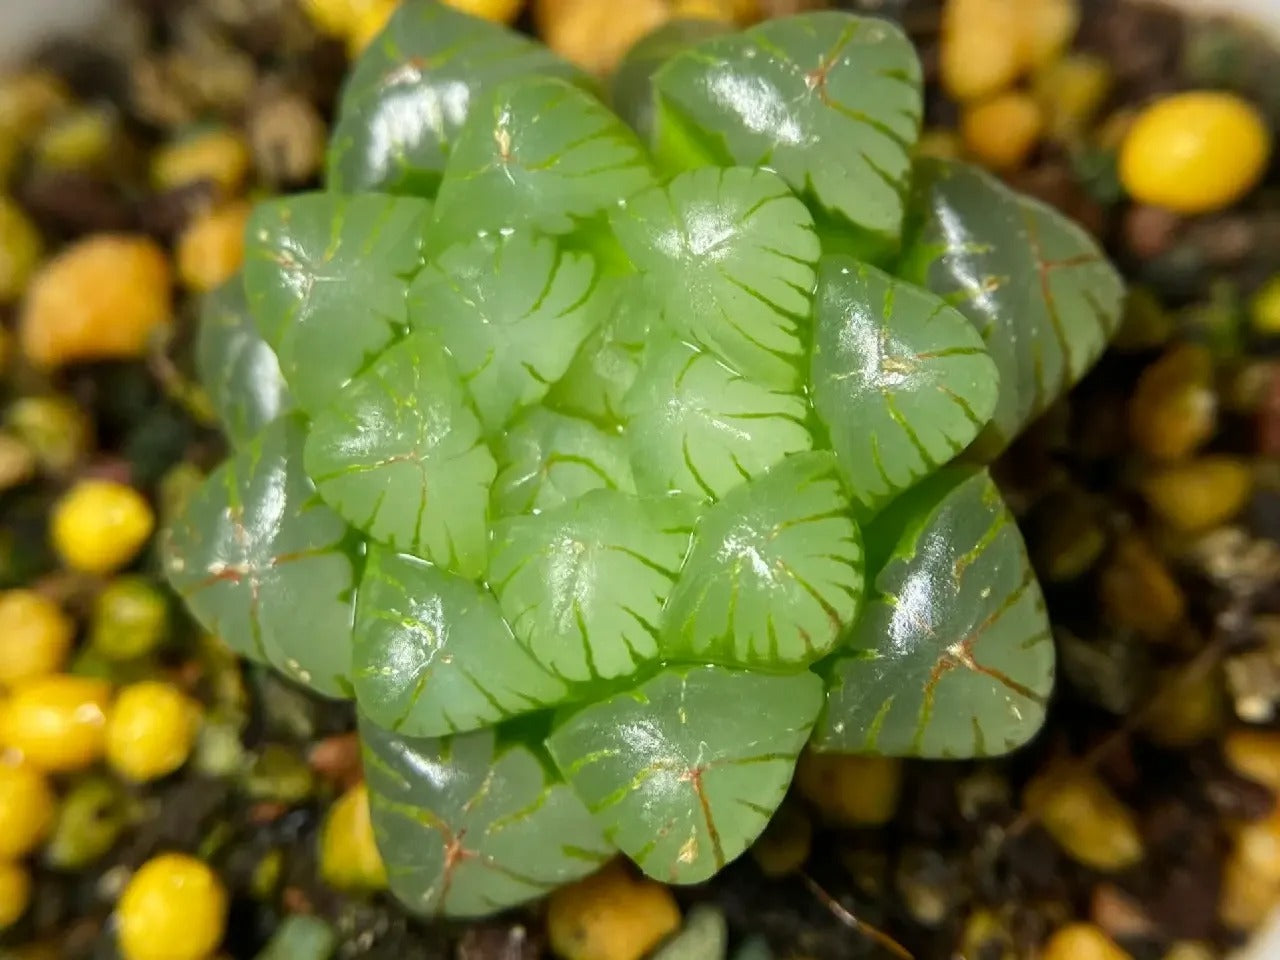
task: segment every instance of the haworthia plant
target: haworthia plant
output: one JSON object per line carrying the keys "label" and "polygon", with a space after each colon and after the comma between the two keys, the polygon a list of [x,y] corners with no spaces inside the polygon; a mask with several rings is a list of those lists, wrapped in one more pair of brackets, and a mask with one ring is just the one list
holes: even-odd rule
{"label": "haworthia plant", "polygon": [[581,75],[529,40],[424,0],[407,0],[352,72],[334,133],[327,191],[264,202],[249,224],[245,275],[209,301],[200,342],[200,372],[234,449],[166,536],[168,574],[197,617],[239,651],[326,695],[357,702],[374,826],[394,893],[423,914],[475,915],[503,909],[588,873],[619,850],[662,881],[699,882],[741,854],[771,819],[803,748],[946,758],[996,754],[1024,743],[1041,725],[1055,664],[1043,603],[1017,527],[984,465],[1095,361],[1117,323],[1122,286],[1089,236],[1051,210],[965,165],[914,160],[923,97],[917,56],[894,25],[842,13],[813,13],[733,33],[702,27],[666,27],[623,65],[611,105]]}

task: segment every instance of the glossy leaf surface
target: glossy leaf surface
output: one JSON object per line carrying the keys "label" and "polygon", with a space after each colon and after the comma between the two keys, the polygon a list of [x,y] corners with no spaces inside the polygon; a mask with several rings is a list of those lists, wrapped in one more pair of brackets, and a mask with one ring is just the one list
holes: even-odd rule
{"label": "glossy leaf surface", "polygon": [[537,897],[596,870],[613,852],[593,818],[570,788],[549,778],[544,760],[519,743],[499,743],[492,728],[443,740],[402,737],[362,720],[360,728],[373,827],[392,891],[411,911],[424,915],[474,916],[491,913]]}
{"label": "glossy leaf surface", "polygon": [[494,500],[498,513],[505,516],[551,510],[594,489],[609,489],[634,494],[635,489],[625,444],[620,433],[601,429],[589,421],[556,413],[541,407],[533,407],[521,416],[503,436],[497,446],[500,469],[494,485]]}
{"label": "glossy leaf surface", "polygon": [[690,502],[671,498],[647,500],[600,488],[548,513],[505,519],[495,527],[493,558],[488,578],[515,633],[539,662],[558,676],[575,682],[626,676],[658,653],[658,631],[665,601],[688,548],[693,516]]}
{"label": "glossy leaf surface", "polygon": [[962,757],[1001,754],[1025,742],[1040,727],[1053,678],[1054,649],[1041,593],[1015,522],[988,473],[950,469],[912,493],[867,531],[868,541],[893,543],[887,563],[874,580],[874,597],[846,644],[852,655],[835,660],[826,707],[814,734],[819,749],[933,757]]}
{"label": "glossy leaf surface", "polygon": [[712,501],[792,453],[808,450],[813,444],[805,423],[809,411],[803,398],[790,392],[773,389],[735,373],[715,357],[674,338],[651,351],[627,399],[627,438],[640,491],[650,494],[679,493]]}
{"label": "glossy leaf surface", "polygon": [[808,317],[819,245],[808,210],[776,175],[766,170],[706,168],[680,174],[666,186],[636,195],[614,219],[615,234],[635,265],[643,274],[670,330],[708,349],[739,373],[777,388],[794,388],[798,381],[798,364],[804,349],[799,324]]}
{"label": "glossy leaf surface", "polygon": [[165,540],[165,566],[168,577],[202,625],[244,656],[270,663],[287,676],[331,697],[349,695],[354,574],[349,552],[356,546],[344,521],[322,503],[302,469],[303,427],[297,415],[278,419],[204,481],[179,522],[169,530]]}
{"label": "glossy leaf surface", "polygon": [[557,234],[570,232],[580,222],[606,211],[655,181],[646,155],[635,134],[591,94],[557,77],[532,77],[503,85],[474,109],[450,157],[436,201],[435,234],[453,239],[506,229],[529,228]]}
{"label": "glossy leaf surface", "polygon": [[264,339],[276,350],[285,379],[300,407],[312,415],[329,404],[337,391],[393,340],[394,334],[406,326],[405,281],[421,266],[421,248],[431,208],[427,201],[373,194],[346,196],[314,193],[268,201],[256,208],[247,229],[245,280],[250,306]]}
{"label": "glossy leaf surface", "polygon": [[976,437],[992,415],[999,391],[997,371],[976,331],[963,315],[934,295],[844,256],[824,257],[820,268],[810,382],[815,410],[825,423],[843,477],[866,516],[961,452]]}
{"label": "glossy leaf surface", "polygon": [[659,157],[678,168],[706,163],[770,168],[780,174],[799,195],[812,196],[820,206],[866,232],[894,237],[899,232],[910,169],[910,155],[922,117],[921,67],[909,39],[889,21],[833,12],[821,12],[766,22],[740,33],[710,39],[676,56],[654,76],[659,95],[656,140]]}
{"label": "glossy leaf surface", "polygon": [[314,422],[305,447],[306,468],[325,500],[348,520],[379,541],[474,577],[483,572],[487,558],[489,491],[497,469],[489,449],[481,442],[480,424],[445,352],[430,334],[414,334],[387,350],[369,369],[358,375]]}
{"label": "glossy leaf surface", "polygon": [[328,188],[342,193],[374,190],[430,196],[434,194],[452,148],[473,106],[483,93],[508,79],[551,74],[586,83],[579,72],[533,40],[487,21],[465,15],[442,3],[413,0],[400,4],[385,28],[356,63],[342,93],[328,157]]}
{"label": "glossy leaf surface", "polygon": [[195,358],[197,375],[208,395],[221,424],[233,444],[245,444],[271,421],[291,407],[292,401],[280,371],[275,353],[260,335],[249,310],[241,274],[237,275],[204,299],[201,308]]}
{"label": "glossy leaf surface", "polygon": [[353,683],[360,710],[381,727],[410,736],[444,736],[492,725],[515,715],[559,702],[566,694],[565,686],[537,664],[517,642],[491,594],[481,586],[412,557],[375,546],[369,550],[356,608]]}
{"label": "glossy leaf surface", "polygon": [[929,287],[959,308],[979,330],[1000,373],[1001,388],[985,447],[994,454],[1093,365],[1119,322],[1124,288],[1119,276],[1089,235],[1082,229],[1039,201],[1015,194],[990,175],[964,164],[931,161],[920,163],[913,215],[917,220],[904,262],[903,277]]}
{"label": "glossy leaf surface", "polygon": [[829,651],[860,609],[863,582],[862,543],[840,485],[833,456],[828,451],[794,455],[760,476],[737,487],[707,511],[700,520],[693,547],[669,604],[662,639],[662,653],[669,658],[747,666],[772,666],[809,664]]}
{"label": "glossy leaf surface", "polygon": [[410,316],[413,326],[434,332],[452,355],[488,432],[503,428],[521,407],[538,402],[565,372],[579,346],[607,315],[612,303],[601,286],[595,263],[589,255],[561,251],[551,239],[516,233],[508,236],[484,238],[450,249],[422,271],[410,291]]}
{"label": "glossy leaf surface", "polygon": [[565,777],[612,840],[648,874],[664,882],[699,883],[741,854],[763,830],[786,791],[798,756],[821,705],[821,681],[810,672],[776,675],[737,672],[711,665],[666,669],[632,691],[620,693],[576,712],[550,735],[547,745]]}

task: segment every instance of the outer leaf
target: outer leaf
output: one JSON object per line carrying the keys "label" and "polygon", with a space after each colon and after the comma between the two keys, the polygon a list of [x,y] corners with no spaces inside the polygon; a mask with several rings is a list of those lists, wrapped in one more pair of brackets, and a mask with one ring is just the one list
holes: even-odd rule
{"label": "outer leaf", "polygon": [[341,97],[328,160],[329,189],[341,192],[376,190],[429,196],[434,193],[453,143],[472,106],[482,93],[507,79],[541,74],[560,76],[585,84],[586,78],[539,43],[497,25],[461,13],[442,3],[404,0],[380,36],[373,41],[352,70]]}
{"label": "outer leaf", "polygon": [[703,514],[689,558],[669,602],[662,638],[662,653],[668,658],[775,669],[784,664],[806,664],[826,654],[860,610],[863,581],[861,538],[837,478],[834,455],[818,451],[793,455],[758,477],[735,488]]}
{"label": "outer leaf", "polygon": [[249,310],[241,274],[237,275],[204,299],[201,309],[195,359],[198,378],[206,390],[222,425],[233,444],[243,444],[253,438],[262,428],[291,407],[292,403],[274,352],[259,334]]}
{"label": "outer leaf", "polygon": [[891,237],[897,236],[903,215],[902,197],[910,176],[910,152],[917,137],[922,116],[921,69],[912,44],[898,28],[887,21],[833,12],[820,12],[766,22],[744,32],[711,39],[673,58],[654,78],[658,93],[657,148],[659,155],[681,167],[702,163],[767,167],[779,173],[797,193],[814,196],[818,204],[862,230]]}
{"label": "outer leaf", "polygon": [[779,388],[793,388],[797,382],[797,364],[804,351],[797,324],[809,316],[815,264],[821,251],[809,211],[776,175],[766,170],[738,168],[703,168],[678,175],[669,185],[636,195],[613,219],[617,237],[639,271],[646,276],[668,326],[678,334],[708,348],[741,374]]}
{"label": "outer leaf", "polygon": [[494,485],[494,502],[499,513],[506,516],[551,510],[592,490],[602,488],[634,493],[635,489],[624,439],[616,432],[606,432],[588,421],[552,412],[542,407],[534,407],[524,413],[500,439],[497,453],[500,470]]}
{"label": "outer leaf", "polygon": [[488,237],[449,250],[421,272],[410,291],[410,317],[416,327],[434,331],[455,359],[487,430],[496,432],[506,425],[519,408],[538,402],[565,372],[584,338],[606,317],[611,305],[590,255],[561,252],[553,240],[518,233],[506,236]]}
{"label": "outer leaf", "polygon": [[628,414],[627,437],[640,490],[651,495],[673,492],[714,500],[792,453],[810,449],[813,443],[805,424],[809,409],[801,396],[772,389],[736,374],[713,356],[674,339],[652,350],[625,403]]}
{"label": "outer leaf", "polygon": [[479,423],[446,355],[431,335],[415,334],[394,346],[342,390],[339,400],[316,418],[305,447],[305,467],[327,502],[357,527],[394,548],[422,557],[467,576],[480,576],[486,564],[489,492],[497,466],[481,439]]}
{"label": "outer leaf", "polygon": [[431,207],[427,201],[378,195],[343,196],[315,193],[269,201],[257,207],[248,225],[245,278],[250,305],[265,340],[277,351],[284,376],[300,407],[312,414],[326,407],[337,391],[391,341],[394,333],[406,325],[405,280],[421,265],[421,247]]}
{"label": "outer leaf", "polygon": [[688,666],[665,670],[639,687],[584,708],[555,730],[546,742],[559,768],[611,839],[652,877],[674,883],[698,883],[741,854],[762,831],[788,788],[797,755],[805,743],[821,703],[821,681],[811,673],[776,675],[732,671],[716,666]]}
{"label": "outer leaf", "polygon": [[729,32],[730,26],[722,21],[706,18],[670,20],[653,30],[630,48],[614,73],[611,84],[611,102],[618,115],[645,140],[651,139],[655,131],[655,94],[652,76],[672,57],[700,41]]}
{"label": "outer leaf", "polygon": [[583,344],[563,377],[549,392],[547,402],[558,409],[616,427],[623,422],[622,403],[640,368],[642,354],[651,323],[657,319],[659,311],[645,291],[641,278],[637,274],[603,281],[610,299],[610,309],[606,319]]}
{"label": "outer leaf", "polygon": [[423,915],[475,916],[494,912],[537,897],[596,870],[613,852],[594,820],[569,787],[552,779],[542,759],[525,745],[497,743],[492,728],[444,740],[403,738],[363,721],[360,728],[374,833],[387,870],[391,890],[410,910]]}
{"label": "outer leaf", "polygon": [[520,713],[557,703],[567,693],[564,685],[541,668],[519,644],[500,613],[496,600],[482,587],[419,560],[375,546],[370,548],[356,606],[353,682],[360,710],[377,724],[408,736],[443,736],[489,726]]}
{"label": "outer leaf", "polygon": [[982,335],[1000,372],[1001,393],[983,445],[993,455],[1087,370],[1098,357],[1119,322],[1123,293],[1122,280],[1087,233],[1046,205],[1014,193],[982,170],[962,164],[931,161],[920,164],[914,215],[921,220],[911,237],[901,275],[944,296],[966,315]]}
{"label": "outer leaf", "polygon": [[1002,753],[1024,743],[1041,725],[1053,678],[1054,650],[1040,590],[1015,523],[988,474],[951,469],[905,497],[908,502],[891,508],[884,522],[868,529],[868,538],[893,543],[892,555],[875,580],[876,595],[848,642],[855,652],[834,661],[827,705],[814,736],[819,749],[933,757],[968,757]]}
{"label": "outer leaf", "polygon": [[276,419],[253,441],[209,476],[193,497],[183,517],[165,536],[165,566],[168,577],[202,625],[243,655],[271,664],[288,676],[330,696],[349,696],[353,591],[352,545],[346,524],[322,503],[302,470],[303,426],[298,416]]}
{"label": "outer leaf", "polygon": [[504,84],[468,120],[449,159],[434,210],[439,235],[455,238],[522,226],[557,234],[570,232],[580,221],[601,213],[655,182],[645,153],[634,133],[592,95],[560,78],[532,76]]}
{"label": "outer leaf", "polygon": [[932,294],[843,256],[828,256],[820,265],[810,385],[815,409],[825,423],[843,476],[865,517],[960,452],[976,437],[992,415],[998,394],[998,374],[979,336],[963,315]]}
{"label": "outer leaf", "polygon": [[573,682],[626,676],[658,653],[657,628],[663,613],[663,604],[687,551],[692,528],[691,503],[677,499],[645,500],[601,488],[548,513],[507,519],[497,524],[489,577],[506,618],[537,660],[555,674]]}

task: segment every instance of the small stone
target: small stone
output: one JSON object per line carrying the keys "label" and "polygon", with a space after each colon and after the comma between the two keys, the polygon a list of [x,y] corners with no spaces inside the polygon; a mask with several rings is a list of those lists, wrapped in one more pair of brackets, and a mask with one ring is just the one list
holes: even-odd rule
{"label": "small stone", "polygon": [[1050,64],[1058,59],[1074,38],[1080,25],[1081,13],[1078,0],[1021,0],[1019,5],[1020,25],[1019,36],[1020,56],[1024,69],[1036,69]]}
{"label": "small stone", "polygon": [[1027,783],[1023,797],[1025,809],[1038,820],[1063,850],[1075,860],[1102,872],[1123,870],[1141,861],[1144,855],[1143,843],[1133,814],[1095,774],[1073,762],[1057,762]]}
{"label": "small stone", "polygon": [[808,859],[810,853],[812,837],[812,824],[803,810],[795,803],[785,801],[774,814],[765,830],[749,850],[764,876],[775,878],[785,876],[801,868]]}
{"label": "small stone", "polygon": [[1196,941],[1180,941],[1173,944],[1164,955],[1162,960],[1218,960],[1219,955],[1217,951],[1207,943]]}
{"label": "small stone", "polygon": [[1182,621],[1186,613],[1186,599],[1182,590],[1158,554],[1142,539],[1135,535],[1127,535],[1119,540],[1101,574],[1099,588],[1101,602],[1109,622],[1134,632],[1151,641],[1165,640]]}
{"label": "small stone", "polygon": [[47,368],[75,362],[106,359],[135,359],[145,354],[153,334],[171,324],[170,267],[163,251],[150,239],[132,235],[100,234],[78,241],[47,262],[34,277],[19,319],[22,350],[33,363]]}
{"label": "small stone", "polygon": [[1092,924],[1077,923],[1059,929],[1045,945],[1041,954],[1041,960],[1133,960],[1130,954],[1122,949],[1101,930]]}
{"label": "small stone", "polygon": [[1025,164],[1038,143],[1044,129],[1044,117],[1039,103],[1028,94],[1017,91],[1009,91],[965,107],[962,114],[960,128],[965,147],[971,156],[984,166],[998,172],[1016,170]]}
{"label": "small stone", "polygon": [[943,88],[956,100],[973,102],[1009,88],[1025,66],[1021,45],[1021,20],[1018,0],[948,0],[943,9],[941,25],[940,69]]}
{"label": "small stone", "polygon": [[268,183],[289,186],[301,184],[314,178],[322,166],[328,133],[324,121],[311,101],[295,92],[270,93],[254,106],[247,121],[247,131],[256,167],[261,177]]}
{"label": "small stone", "polygon": [[24,292],[39,263],[43,245],[36,227],[18,205],[0,193],[0,304],[18,299]]}
{"label": "small stone", "polygon": [[36,472],[37,461],[29,446],[19,439],[7,433],[0,432],[0,493],[22,485],[32,479]]}
{"label": "small stone", "polygon": [[719,909],[708,905],[699,905],[690,910],[683,928],[651,955],[650,960],[723,960],[727,948],[728,930],[724,915]]}
{"label": "small stone", "polygon": [[228,197],[237,195],[243,185],[251,167],[251,153],[243,136],[236,130],[218,128],[170,143],[157,151],[152,160],[152,180],[158,190],[172,190],[198,182],[209,181],[218,187],[222,195]]}
{"label": "small stone", "polygon": [[795,786],[800,795],[816,807],[824,820],[835,826],[852,827],[878,826],[890,821],[897,807],[901,784],[901,763],[897,758],[841,754],[807,751],[799,758],[795,777]]}
{"label": "small stone", "polygon": [[1144,260],[1156,258],[1170,251],[1180,236],[1183,220],[1178,214],[1161,207],[1134,203],[1124,213],[1122,224],[1122,233],[1126,247],[1137,257]]}
{"label": "small stone", "polygon": [[900,853],[894,877],[896,889],[911,917],[923,926],[936,928],[951,914],[959,888],[958,865],[938,851],[921,847],[909,847]]}
{"label": "small stone", "polygon": [[1223,872],[1223,882],[1219,903],[1219,917],[1227,926],[1240,930],[1253,930],[1267,918],[1280,900],[1280,808],[1266,820],[1242,825],[1236,829],[1231,850]]}
{"label": "small stone", "polygon": [[1195,460],[1155,469],[1140,481],[1140,489],[1153,513],[1173,530],[1188,534],[1202,533],[1229,521],[1243,508],[1253,487],[1253,473],[1248,463],[1238,458],[1225,455],[1210,455]]}
{"label": "small stone", "polygon": [[966,922],[961,938],[959,957],[976,960],[1016,960],[1017,956],[1012,936],[1007,926],[995,912],[983,908],[972,913]]}
{"label": "small stone", "polygon": [[582,880],[555,890],[550,896],[547,907],[547,930],[552,950],[564,960],[639,960],[681,926],[681,916],[674,898],[667,887],[649,880],[635,877],[626,865],[616,859],[596,873]]}
{"label": "small stone", "polygon": [[1157,678],[1153,698],[1143,717],[1142,727],[1148,740],[1170,749],[1185,749],[1208,739],[1217,733],[1225,719],[1226,706],[1221,674],[1217,671],[1190,672],[1179,668],[1166,668]]}
{"label": "small stone", "polygon": [[1079,140],[1092,124],[1111,90],[1114,82],[1113,72],[1104,59],[1088,53],[1073,53],[1051,62],[1036,73],[1033,82],[1033,92],[1044,110],[1047,135],[1056,140],[1069,142]]}
{"label": "small stone", "polygon": [[1214,368],[1212,354],[1199,344],[1180,344],[1169,350],[1144,370],[1137,382],[1129,408],[1130,433],[1138,449],[1146,455],[1159,460],[1179,460],[1191,455],[1211,437],[1216,429],[1218,402],[1213,383]]}
{"label": "small stone", "polygon": [[237,201],[199,216],[188,225],[179,238],[177,252],[178,274],[187,288],[199,293],[207,293],[221,286],[239,271],[244,259],[245,231],[252,209],[247,202]]}
{"label": "small stone", "polygon": [[1230,731],[1223,742],[1223,752],[1228,765],[1237,773],[1266,786],[1275,794],[1280,795],[1280,731],[1242,728]]}
{"label": "small stone", "polygon": [[1090,902],[1090,920],[1112,938],[1120,940],[1145,937],[1153,933],[1153,924],[1137,901],[1113,884],[1103,883],[1095,887]]}

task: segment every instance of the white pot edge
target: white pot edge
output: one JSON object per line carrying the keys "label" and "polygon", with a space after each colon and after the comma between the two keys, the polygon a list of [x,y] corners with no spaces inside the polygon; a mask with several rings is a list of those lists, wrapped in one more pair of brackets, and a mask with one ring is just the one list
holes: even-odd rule
{"label": "white pot edge", "polygon": [[[113,0],[2,0],[7,8],[0,15],[3,27],[0,31],[0,65],[11,62],[40,38],[57,34],[97,21],[105,15]],[[1168,0],[1178,5],[1200,12],[1221,11],[1234,11],[1265,24],[1280,34],[1280,0]],[[1280,960],[1280,911],[1271,923],[1259,933],[1257,940],[1235,960]]]}

